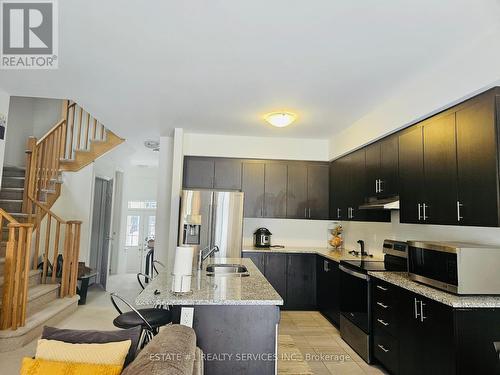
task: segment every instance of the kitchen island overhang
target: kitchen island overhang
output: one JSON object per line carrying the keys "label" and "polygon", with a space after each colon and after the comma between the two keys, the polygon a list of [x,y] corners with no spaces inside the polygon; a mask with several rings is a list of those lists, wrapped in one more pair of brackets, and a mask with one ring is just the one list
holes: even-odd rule
{"label": "kitchen island overhang", "polygon": [[194,307],[193,325],[197,338],[197,344],[204,353],[205,374],[275,374],[277,370],[277,336],[280,313],[279,306],[283,305],[283,300],[250,259],[234,258],[219,258],[215,262],[229,264],[242,264],[248,269],[248,276],[208,276],[205,271],[193,270],[192,293],[185,295],[175,295],[171,294],[172,276],[167,272],[159,274],[136,299],[136,305],[160,305],[167,306],[171,309],[174,323],[179,323],[182,307]]}

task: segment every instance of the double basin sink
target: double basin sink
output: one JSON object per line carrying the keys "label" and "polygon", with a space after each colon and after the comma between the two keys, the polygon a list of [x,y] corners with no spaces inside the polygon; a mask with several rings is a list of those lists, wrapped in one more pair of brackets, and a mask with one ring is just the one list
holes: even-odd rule
{"label": "double basin sink", "polygon": [[241,264],[209,264],[206,268],[206,275],[210,277],[221,276],[235,276],[244,277],[249,276],[249,273],[247,267]]}

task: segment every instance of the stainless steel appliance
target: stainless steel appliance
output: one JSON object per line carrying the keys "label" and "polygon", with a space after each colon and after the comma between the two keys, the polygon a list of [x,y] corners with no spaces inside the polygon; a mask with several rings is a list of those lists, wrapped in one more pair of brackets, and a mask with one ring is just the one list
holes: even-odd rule
{"label": "stainless steel appliance", "polygon": [[271,237],[272,233],[266,228],[258,228],[254,233],[254,243],[255,247],[264,248],[269,248],[271,245]]}
{"label": "stainless steel appliance", "polygon": [[383,246],[384,260],[374,260],[366,256],[361,256],[357,259],[349,260],[341,260],[339,267],[341,271],[340,276],[341,291],[340,304],[341,315],[340,318],[340,330],[341,336],[366,362],[371,363],[371,281],[368,271],[406,271],[407,260],[406,255],[407,243],[390,240],[385,240]]}
{"label": "stainless steel appliance", "polygon": [[217,246],[219,250],[211,256],[215,258],[241,258],[243,218],[243,206],[244,196],[242,192],[234,192],[203,190],[183,190],[181,198],[178,245],[194,246],[196,254],[207,247],[211,249]]}
{"label": "stainless steel appliance", "polygon": [[498,274],[500,267],[500,247],[494,247],[469,243],[447,242],[408,241],[409,248],[408,253],[408,267],[409,277],[415,281],[457,294],[500,294],[500,278]]}

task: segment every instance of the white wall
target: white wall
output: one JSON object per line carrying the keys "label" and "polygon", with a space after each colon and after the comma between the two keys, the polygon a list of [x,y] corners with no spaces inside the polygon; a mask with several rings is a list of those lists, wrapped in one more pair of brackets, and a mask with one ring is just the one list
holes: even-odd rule
{"label": "white wall", "polygon": [[90,234],[92,211],[93,196],[94,176],[94,163],[92,163],[77,172],[63,172],[62,178],[63,182],[61,189],[61,194],[54,204],[51,209],[53,212],[64,220],[82,220],[80,244],[80,260],[88,263],[90,247]]}
{"label": "white wall", "polygon": [[40,138],[61,119],[61,109],[62,101],[57,99],[32,98],[28,97],[15,97],[11,97],[9,112],[10,114],[9,122],[10,126],[7,129],[6,139],[5,162],[6,165],[23,167],[25,164],[25,147],[28,137],[33,136]]}
{"label": "white wall", "polygon": [[[8,123],[9,108],[10,98],[9,94],[1,89],[0,90],[0,114],[4,115]],[[4,164],[5,144],[6,146],[5,140],[0,140],[0,166],[3,166]],[[1,182],[3,170],[4,169],[0,168],[0,185],[1,187]]]}
{"label": "white wall", "polygon": [[418,224],[403,224],[399,223],[399,211],[392,211],[391,223],[344,222],[342,222],[344,229],[345,248],[350,249],[354,249],[358,247],[356,241],[360,239],[365,241],[367,248],[370,252],[381,254],[383,240],[387,238],[405,241],[410,240],[455,241],[475,242],[483,244],[496,245],[500,247],[500,228],[471,227],[455,226],[426,225]]}
{"label": "white wall", "polygon": [[169,137],[160,137],[160,143],[157,190],[157,205],[155,247],[155,257],[169,266],[171,265],[171,257],[168,250],[169,246],[170,218],[172,214],[171,209],[172,183],[172,166],[174,142],[173,138]]}
{"label": "white wall", "polygon": [[397,130],[463,100],[463,99],[487,88],[500,84],[500,49],[496,48],[500,35],[499,28],[474,44],[468,44],[445,60],[433,65],[432,69],[420,75],[412,77],[405,84],[395,90],[394,95],[381,103],[363,117],[342,132],[333,135],[330,139],[330,159],[340,156]]}
{"label": "white wall", "polygon": [[241,158],[277,159],[296,160],[311,160],[324,161],[328,160],[329,154],[329,147],[328,140],[324,139],[311,139],[268,137],[236,136],[188,133],[184,135],[184,154],[194,156],[230,157]]}

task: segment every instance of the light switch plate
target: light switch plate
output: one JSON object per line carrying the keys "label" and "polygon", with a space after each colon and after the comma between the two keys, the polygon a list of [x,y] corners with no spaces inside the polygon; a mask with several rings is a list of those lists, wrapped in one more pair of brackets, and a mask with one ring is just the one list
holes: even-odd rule
{"label": "light switch plate", "polygon": [[182,307],[181,309],[180,324],[183,325],[187,326],[192,328],[193,322],[194,312],[194,308],[192,307]]}

